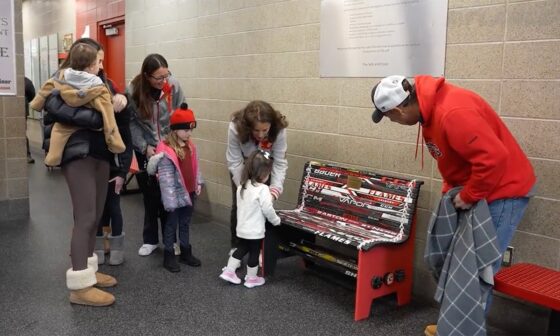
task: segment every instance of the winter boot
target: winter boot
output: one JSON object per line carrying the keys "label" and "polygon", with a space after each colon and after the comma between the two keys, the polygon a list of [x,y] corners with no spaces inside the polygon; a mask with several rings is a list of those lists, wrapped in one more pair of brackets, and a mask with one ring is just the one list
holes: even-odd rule
{"label": "winter boot", "polygon": [[437,325],[428,325],[425,329],[424,334],[425,332],[425,336],[435,336],[437,331]]}
{"label": "winter boot", "polygon": [[121,265],[124,261],[124,238],[125,234],[123,231],[120,236],[115,236],[109,235],[108,238],[110,242],[110,246],[109,265]]}
{"label": "winter boot", "polygon": [[181,252],[179,262],[180,262],[189,266],[196,267],[202,266],[201,265],[201,261],[197,258],[192,255],[192,249],[191,245],[188,245],[188,247],[180,246]]}
{"label": "winter boot", "polygon": [[254,288],[252,287],[260,286],[265,284],[265,279],[262,277],[257,276],[258,266],[252,267],[247,266],[247,273],[245,277],[245,281],[244,286],[248,288]]}
{"label": "winter boot", "polygon": [[111,294],[93,287],[92,287],[96,282],[95,271],[92,267],[88,266],[89,267],[83,270],[75,271],[71,268],[67,271],[66,276],[67,286],[70,291],[69,299],[71,303],[92,306],[107,306],[113,304],[115,300],[114,296]]}
{"label": "winter boot", "polygon": [[241,281],[236,274],[235,271],[239,266],[240,268],[241,261],[238,259],[233,258],[235,257],[230,256],[228,260],[228,262],[227,266],[222,269],[222,272],[219,277],[224,280],[234,284],[239,284],[242,282]]}
{"label": "winter boot", "polygon": [[112,287],[116,285],[117,284],[117,280],[113,277],[109,275],[103,273],[97,272],[98,268],[98,264],[97,255],[94,253],[91,258],[90,256],[87,261],[88,265],[88,267],[90,267],[94,270],[96,279],[97,281],[94,285],[101,288]]}
{"label": "winter boot", "polygon": [[105,260],[105,252],[104,247],[105,237],[103,236],[96,236],[95,246],[94,250],[94,254],[97,256],[97,260],[98,264],[104,264]]}
{"label": "winter boot", "polygon": [[173,250],[169,251],[168,250],[164,250],[164,261],[163,265],[168,271],[173,272],[180,272],[180,268],[177,262],[176,257]]}

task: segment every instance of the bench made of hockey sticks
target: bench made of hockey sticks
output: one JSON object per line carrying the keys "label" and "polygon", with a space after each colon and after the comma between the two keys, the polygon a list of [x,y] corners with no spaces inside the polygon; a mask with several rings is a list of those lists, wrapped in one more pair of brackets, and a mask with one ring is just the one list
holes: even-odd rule
{"label": "bench made of hockey sticks", "polygon": [[521,263],[503,268],[495,275],[495,281],[494,290],[498,291],[513,297],[543,306],[551,309],[548,331],[548,335],[560,335],[560,271],[558,271],[533,264],[525,263]]}
{"label": "bench made of hockey sticks", "polygon": [[328,269],[345,276],[356,288],[354,320],[366,319],[370,314],[371,303],[374,299],[393,293],[397,293],[397,305],[407,304],[411,300],[413,266],[415,209],[422,181],[397,178],[315,162],[308,162],[305,167],[296,209],[277,211],[282,221],[279,249],[288,255],[298,255],[303,257],[305,265]]}

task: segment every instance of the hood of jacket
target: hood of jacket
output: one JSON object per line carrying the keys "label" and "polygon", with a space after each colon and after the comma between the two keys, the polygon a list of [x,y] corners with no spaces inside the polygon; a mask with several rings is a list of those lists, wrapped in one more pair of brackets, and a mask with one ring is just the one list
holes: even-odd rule
{"label": "hood of jacket", "polygon": [[420,75],[415,77],[415,82],[416,90],[420,111],[422,118],[422,125],[429,125],[432,117],[436,99],[440,88],[445,84],[445,78],[441,77],[437,78],[430,76]]}
{"label": "hood of jacket", "polygon": [[102,80],[97,76],[84,71],[80,71],[69,68],[64,70],[64,79],[68,84],[73,86],[79,89],[86,89],[95,86],[99,85],[103,85]]}
{"label": "hood of jacket", "polygon": [[[68,81],[65,76],[66,70],[71,70],[70,68],[55,74],[52,78],[45,82],[33,100],[29,105],[34,109],[40,111],[43,109],[46,99],[54,89],[60,90],[60,95],[67,105],[73,107],[77,107],[85,105],[89,103],[96,98],[102,95],[106,95],[109,100],[111,95],[108,89],[98,77],[90,74],[94,78],[79,80],[79,76],[75,73],[70,76],[73,78],[72,82]],[[89,81],[100,84],[88,87],[83,86],[79,87],[75,85],[84,85]],[[95,80],[96,77],[99,81]]]}

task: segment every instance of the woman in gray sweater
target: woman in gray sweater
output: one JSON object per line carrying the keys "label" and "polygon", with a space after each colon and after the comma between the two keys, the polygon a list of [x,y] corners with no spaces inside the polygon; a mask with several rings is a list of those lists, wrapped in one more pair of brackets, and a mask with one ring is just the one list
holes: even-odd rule
{"label": "woman in gray sweater", "polygon": [[[234,113],[228,129],[228,144],[226,154],[227,165],[232,179],[232,206],[230,219],[231,239],[231,245],[232,249],[236,248],[237,242],[236,230],[237,224],[237,211],[236,190],[240,182],[246,159],[256,150],[260,149],[270,153],[273,160],[272,172],[268,182],[273,200],[278,199],[282,192],[288,166],[286,157],[287,145],[286,128],[288,124],[285,117],[266,102],[257,100],[249,103],[245,108]],[[269,225],[267,222],[267,231]]]}

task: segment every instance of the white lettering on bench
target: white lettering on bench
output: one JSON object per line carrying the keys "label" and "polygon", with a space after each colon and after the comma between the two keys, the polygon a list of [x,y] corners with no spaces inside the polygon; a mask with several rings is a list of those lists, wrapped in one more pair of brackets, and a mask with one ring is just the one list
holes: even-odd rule
{"label": "white lettering on bench", "polygon": [[326,233],[322,231],[316,230],[314,234],[322,237],[327,238],[340,243],[343,244],[348,245],[352,242],[351,241],[345,238],[335,235],[331,233]]}
{"label": "white lettering on bench", "polygon": [[343,196],[338,198],[341,203],[344,203],[357,206],[362,208],[367,207],[369,205],[363,202],[359,202],[349,197],[345,197]]}
{"label": "white lettering on bench", "polygon": [[328,171],[323,170],[319,169],[315,169],[314,171],[314,175],[315,174],[323,175],[331,177],[337,177],[337,178],[341,176],[341,174],[339,173]]}
{"label": "white lettering on bench", "polygon": [[383,212],[388,212],[396,214],[398,214],[401,212],[398,210],[393,210],[391,206],[389,205],[383,204],[379,204],[379,206],[375,206],[364,202],[360,202],[346,196],[342,196],[340,197],[339,198],[339,202],[364,208],[371,210]]}

